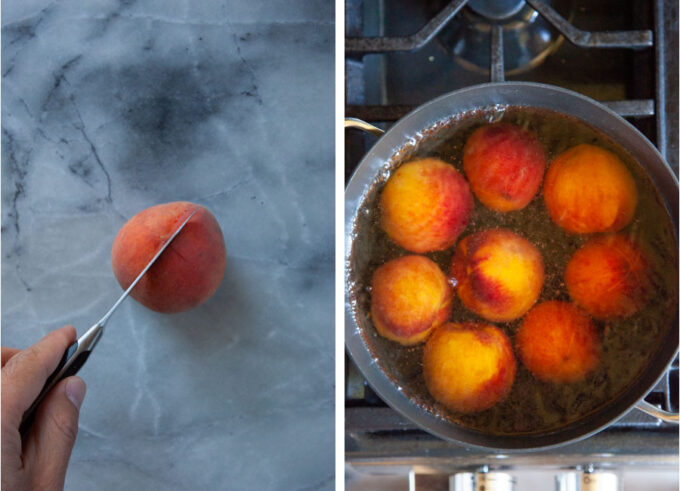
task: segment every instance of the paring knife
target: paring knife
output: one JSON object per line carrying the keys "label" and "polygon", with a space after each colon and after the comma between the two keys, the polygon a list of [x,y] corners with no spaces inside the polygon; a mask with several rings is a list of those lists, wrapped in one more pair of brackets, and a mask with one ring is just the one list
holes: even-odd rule
{"label": "paring knife", "polygon": [[149,262],[121,296],[104,316],[81,336],[67,349],[53,373],[48,377],[44,386],[37,398],[23,415],[20,427],[20,434],[25,435],[32,423],[36,409],[52,388],[61,380],[77,373],[84,364],[102,335],[105,324],[114,312],[150,268],[189,221],[199,208],[196,208],[180,225]]}

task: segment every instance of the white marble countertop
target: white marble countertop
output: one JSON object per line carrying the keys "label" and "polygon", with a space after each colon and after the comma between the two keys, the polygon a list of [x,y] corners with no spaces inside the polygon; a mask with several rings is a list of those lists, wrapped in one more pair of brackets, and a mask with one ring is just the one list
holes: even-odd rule
{"label": "white marble countertop", "polygon": [[288,1],[142,0],[134,1],[4,0],[2,8],[2,345],[24,348],[60,325],[73,324],[80,334],[100,317],[121,293],[110,267],[110,248],[117,231],[134,213],[157,203],[186,199],[209,207],[222,226],[227,250],[226,277],[214,298],[196,310],[178,315],[157,314],[129,299],[108,323],[104,336],[81,373],[89,388],[81,411],[80,430],[66,480],[66,490],[333,489],[334,456],[333,258],[334,246],[333,2],[318,0]]}

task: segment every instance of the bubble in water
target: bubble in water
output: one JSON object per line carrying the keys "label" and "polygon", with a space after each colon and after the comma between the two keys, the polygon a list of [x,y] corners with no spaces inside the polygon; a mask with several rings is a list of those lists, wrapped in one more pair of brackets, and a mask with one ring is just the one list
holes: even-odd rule
{"label": "bubble in water", "polygon": [[451,277],[447,279],[449,283],[453,288],[457,287],[458,282],[456,278],[455,277]]}
{"label": "bubble in water", "polygon": [[381,181],[386,181],[390,178],[391,174],[391,169],[388,167],[384,167],[379,171],[378,175],[378,179]]}
{"label": "bubble in water", "polygon": [[502,105],[494,105],[488,113],[487,112],[486,118],[489,123],[494,123],[498,122],[502,120],[506,109],[506,107]]}

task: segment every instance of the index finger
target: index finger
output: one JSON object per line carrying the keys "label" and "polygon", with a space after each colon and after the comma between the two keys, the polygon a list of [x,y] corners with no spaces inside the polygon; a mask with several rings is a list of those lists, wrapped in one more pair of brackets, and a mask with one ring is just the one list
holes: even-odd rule
{"label": "index finger", "polygon": [[28,348],[12,356],[2,368],[2,417],[9,417],[11,422],[18,425],[23,414],[30,406],[40,393],[47,379],[57,366],[66,349],[76,340],[76,330],[71,326],[66,326],[45,335],[40,341]]}

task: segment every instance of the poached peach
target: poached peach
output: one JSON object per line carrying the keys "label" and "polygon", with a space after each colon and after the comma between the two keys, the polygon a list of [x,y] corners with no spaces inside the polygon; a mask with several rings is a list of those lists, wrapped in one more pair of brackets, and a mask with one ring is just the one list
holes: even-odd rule
{"label": "poached peach", "polygon": [[599,336],[592,320],[586,313],[572,303],[559,301],[548,301],[539,304],[527,313],[516,335],[516,347],[520,360],[535,377],[542,381],[556,383],[569,383],[581,380],[596,367],[599,361],[601,348]]}
{"label": "poached peach", "polygon": [[531,201],[539,190],[546,166],[545,152],[537,137],[530,132],[512,124],[497,123],[481,127],[474,131],[465,144],[463,154],[464,170],[474,194],[487,207],[494,210],[504,212],[522,209]]}
{"label": "poached peach", "polygon": [[403,345],[412,345],[423,341],[434,327],[446,321],[450,315],[453,292],[448,280],[436,263],[424,256],[410,255],[391,260],[380,267],[373,273],[371,296],[371,314],[374,326],[380,335]]}
{"label": "poached peach", "polygon": [[457,294],[464,305],[469,309],[485,319],[496,322],[505,322],[520,318],[537,301],[544,283],[544,264],[540,253],[536,247],[527,240],[506,229],[490,229],[463,238],[456,247],[450,271],[457,284]]}
{"label": "poached peach", "polygon": [[629,317],[638,311],[645,303],[650,290],[650,266],[642,250],[634,240],[622,233],[592,238],[573,254],[565,270],[565,284],[573,301],[590,313],[594,318],[603,320]]}
{"label": "poached peach", "polygon": [[451,410],[466,413],[481,411],[491,407],[506,397],[513,384],[516,371],[516,363],[510,341],[500,329],[491,325],[470,323],[459,324],[448,323],[436,328],[425,345],[423,355],[423,374],[427,388],[436,400]]}
{"label": "poached peach", "polygon": [[556,157],[548,169],[544,186],[544,199],[552,220],[567,231],[580,234],[619,231],[632,220],[638,201],[638,195],[634,178],[623,162],[615,154],[602,148],[588,144],[580,144],[564,152]]}
{"label": "poached peach", "polygon": [[206,301],[214,294],[221,282],[225,269],[226,254],[223,236],[219,224],[211,212],[204,207],[187,202],[174,202],[153,206],[138,213],[125,223],[115,238],[112,249],[112,265],[114,274],[123,289],[127,289],[141,271],[177,228],[194,209],[199,208],[178,235],[131,291],[130,296],[151,310],[166,313],[182,312],[195,307]]}
{"label": "poached peach", "polygon": [[467,224],[474,204],[468,184],[464,178],[453,166],[435,158],[428,158],[402,164],[388,180],[380,196],[381,226],[392,240],[405,249],[412,252],[421,253],[443,250],[453,245]]}

